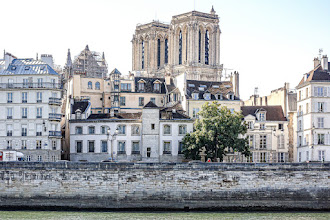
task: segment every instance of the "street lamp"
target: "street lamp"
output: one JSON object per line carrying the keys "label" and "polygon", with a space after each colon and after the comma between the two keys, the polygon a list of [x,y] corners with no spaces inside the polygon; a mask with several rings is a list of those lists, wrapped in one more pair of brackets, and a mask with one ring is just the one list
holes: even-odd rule
{"label": "street lamp", "polygon": [[[118,127],[112,135],[111,142],[111,153],[110,151],[111,155],[111,161],[113,161],[113,140],[115,140],[117,135],[118,135],[119,131],[118,132]],[[110,127],[108,127],[107,132],[107,143],[109,143],[109,138],[111,134],[110,129]]]}

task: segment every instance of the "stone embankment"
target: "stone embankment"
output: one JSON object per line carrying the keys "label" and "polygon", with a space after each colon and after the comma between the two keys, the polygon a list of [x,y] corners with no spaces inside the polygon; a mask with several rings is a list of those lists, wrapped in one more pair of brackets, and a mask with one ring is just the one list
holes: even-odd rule
{"label": "stone embankment", "polygon": [[109,209],[146,210],[272,210],[330,210],[330,163],[288,164],[243,164],[221,163],[203,163],[199,162],[187,163],[79,163],[69,162],[47,163],[15,162],[0,162],[0,209],[15,209],[19,208],[34,209]]}

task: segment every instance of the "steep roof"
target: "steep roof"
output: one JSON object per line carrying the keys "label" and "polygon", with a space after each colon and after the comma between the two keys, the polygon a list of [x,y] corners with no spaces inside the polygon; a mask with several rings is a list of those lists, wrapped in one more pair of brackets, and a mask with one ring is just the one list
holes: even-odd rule
{"label": "steep roof", "polygon": [[[321,65],[318,65],[312,70],[310,72],[306,73],[306,77],[304,76],[299,83],[297,87],[301,86],[302,85],[307,82],[313,82],[311,81],[320,82],[330,82],[330,75],[328,71],[323,69]],[[330,64],[329,62],[328,64]]]}
{"label": "steep roof", "polygon": [[87,101],[74,101],[74,103],[71,108],[71,113],[74,114],[75,114],[75,113],[78,109],[82,112],[81,113],[85,112],[85,111],[88,106],[89,102]]}
{"label": "steep roof", "polygon": [[142,108],[159,108],[157,105],[150,101]]}
{"label": "steep roof", "polygon": [[181,111],[171,110],[165,108],[160,111],[160,119],[166,120],[177,119],[191,119],[190,117],[186,115]]}
{"label": "steep roof", "polygon": [[45,74],[58,75],[58,74],[54,69],[44,62],[40,60],[35,60],[31,58],[27,58],[29,59],[14,59],[9,65],[7,69],[1,70],[0,71],[0,75],[17,75],[22,74],[26,75]]}
{"label": "steep roof", "polygon": [[108,113],[100,114],[92,114],[87,118],[90,119],[134,119],[141,119],[141,117],[142,113],[140,112],[138,113],[115,113],[113,117]]}
{"label": "steep roof", "polygon": [[260,110],[262,109],[266,111],[266,121],[287,121],[286,117],[284,115],[283,110],[281,106],[242,106],[241,108],[243,116],[245,117],[246,116],[251,115],[256,117],[256,113]]}
{"label": "steep roof", "polygon": [[[139,77],[135,77],[135,92],[140,93],[153,93],[164,94],[166,93],[165,84],[164,86],[165,79],[163,78],[157,78]],[[160,81],[160,91],[155,91],[154,88],[154,82],[156,81]],[[139,83],[137,83],[141,80],[145,82],[144,89],[145,90],[139,90]]]}

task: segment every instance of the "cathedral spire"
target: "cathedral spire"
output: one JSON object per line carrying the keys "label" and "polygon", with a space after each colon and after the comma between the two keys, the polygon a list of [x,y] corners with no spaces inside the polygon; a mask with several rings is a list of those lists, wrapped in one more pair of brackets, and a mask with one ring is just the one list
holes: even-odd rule
{"label": "cathedral spire", "polygon": [[213,5],[212,4],[212,8],[210,12],[210,13],[214,15],[216,12],[214,9]]}
{"label": "cathedral spire", "polygon": [[70,49],[68,49],[67,57],[66,66],[67,67],[72,67],[72,63]]}
{"label": "cathedral spire", "polygon": [[85,48],[85,50],[89,50],[89,48],[88,43]]}

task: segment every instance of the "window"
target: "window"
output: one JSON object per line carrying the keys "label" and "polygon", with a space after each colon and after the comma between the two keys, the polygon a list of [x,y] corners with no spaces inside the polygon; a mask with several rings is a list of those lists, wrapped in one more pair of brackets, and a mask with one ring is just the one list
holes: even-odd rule
{"label": "window", "polygon": [[13,93],[7,93],[7,103],[12,103],[13,97]]}
{"label": "window", "polygon": [[42,78],[38,78],[37,80],[38,88],[42,88],[43,86],[43,79]]}
{"label": "window", "polygon": [[140,82],[139,81],[138,86],[139,91],[144,91],[145,85],[145,83],[144,82]]}
{"label": "window", "polygon": [[41,143],[42,145],[41,141],[42,140],[36,140],[36,149],[41,149]]}
{"label": "window", "polygon": [[109,134],[107,133],[109,128],[108,126],[107,126],[101,126],[101,134]]}
{"label": "window", "polygon": [[7,108],[7,119],[12,119],[13,117],[13,108]]}
{"label": "window", "polygon": [[40,162],[42,161],[42,156],[40,155],[37,156],[37,161]]}
{"label": "window", "polygon": [[92,82],[90,80],[88,83],[88,89],[92,89]]}
{"label": "window", "polygon": [[160,90],[160,84],[158,83],[154,83],[154,90],[155,92],[159,92]]}
{"label": "window", "polygon": [[155,98],[150,98],[150,101],[155,104],[156,104]]}
{"label": "window", "polygon": [[254,135],[249,135],[247,136],[248,138],[248,143],[250,148],[253,149],[254,147]]}
{"label": "window", "polygon": [[179,36],[179,48],[178,46],[179,50],[179,62],[178,60],[180,66],[182,63],[182,33],[180,29]]}
{"label": "window", "polygon": [[96,90],[100,90],[100,83],[98,82],[95,83],[95,88]]}
{"label": "window", "polygon": [[88,151],[90,152],[94,152],[95,148],[95,142],[93,141],[88,141]]}
{"label": "window", "polygon": [[82,153],[82,141],[76,141],[76,152],[78,153]]}
{"label": "window", "polygon": [[164,125],[163,128],[164,129],[163,134],[166,135],[171,135],[171,126],[169,125]]}
{"label": "window", "polygon": [[265,130],[265,124],[263,123],[261,124],[260,125],[260,130]]}
{"label": "window", "polygon": [[28,79],[23,79],[23,88],[28,88],[28,85],[29,83]]}
{"label": "window", "polygon": [[164,141],[163,144],[163,150],[164,148],[163,154],[171,154],[171,142],[169,141]]}
{"label": "window", "polygon": [[260,152],[260,162],[266,162],[266,154],[267,156],[266,152]]}
{"label": "window", "polygon": [[27,125],[22,125],[21,128],[21,136],[27,136]]}
{"label": "window", "polygon": [[299,100],[301,100],[301,91],[299,91]]}
{"label": "window", "polygon": [[199,29],[198,43],[198,62],[201,63],[201,32]]}
{"label": "window", "polygon": [[27,118],[28,108],[22,108],[22,118]]}
{"label": "window", "polygon": [[185,125],[179,125],[179,135],[185,135],[187,132],[187,126]]}
{"label": "window", "polygon": [[278,149],[284,149],[284,135],[282,134],[278,136],[277,138],[278,140],[277,139]]}
{"label": "window", "polygon": [[324,91],[323,87],[315,87],[315,96],[323,97],[324,95]]}
{"label": "window", "polygon": [[132,131],[131,134],[134,135],[140,135],[140,126],[136,125],[132,125],[131,130]]}
{"label": "window", "polygon": [[83,127],[76,127],[75,130],[75,134],[82,134],[83,129],[81,128]]}
{"label": "window", "polygon": [[209,93],[205,93],[204,96],[205,101],[206,100],[210,100],[211,98],[211,94]]}
{"label": "window", "polygon": [[320,145],[324,145],[325,141],[324,143],[325,138],[324,140],[325,135],[323,134],[317,134],[318,140],[318,144]]}
{"label": "window", "polygon": [[38,103],[42,102],[42,92],[37,92],[37,101]]}
{"label": "window", "polygon": [[39,107],[37,109],[37,118],[42,118],[42,109],[43,108]]}
{"label": "window", "polygon": [[121,83],[121,91],[131,91],[131,84],[129,83]]}
{"label": "window", "polygon": [[306,134],[306,144],[309,145],[309,134]]}
{"label": "window", "polygon": [[178,143],[178,154],[183,154],[183,143],[184,142],[180,141]]}
{"label": "window", "polygon": [[199,110],[199,108],[193,108],[193,118],[199,118],[198,114]]}
{"label": "window", "polygon": [[118,141],[118,149],[117,154],[126,154],[125,147],[125,141]]}
{"label": "window", "polygon": [[318,122],[317,125],[318,123],[318,128],[324,128],[324,118],[317,118]]}
{"label": "window", "polygon": [[262,112],[257,115],[259,116],[258,119],[260,121],[265,121],[265,114],[266,113]]}
{"label": "window", "polygon": [[318,102],[318,112],[324,112],[324,102]]}
{"label": "window", "polygon": [[51,86],[52,88],[56,88],[56,83],[55,79],[51,79]]}
{"label": "window", "polygon": [[147,157],[150,158],[151,156],[151,148],[149,146],[147,149]]}
{"label": "window", "polygon": [[301,162],[302,160],[301,154],[303,153],[299,152],[298,155],[298,162]]}
{"label": "window", "polygon": [[282,152],[278,153],[278,162],[285,162],[285,158],[284,160],[285,156],[284,158],[284,154],[285,153]]}
{"label": "window", "polygon": [[139,141],[133,141],[132,144],[132,154],[140,154],[139,143]]}
{"label": "window", "polygon": [[253,121],[248,121],[247,128],[249,129],[253,129]]}
{"label": "window", "polygon": [[209,32],[210,31],[206,30],[205,35],[205,64],[208,65],[209,63]]}
{"label": "window", "polygon": [[298,115],[302,115],[303,113],[302,109],[302,105],[299,105]]}
{"label": "window", "polygon": [[155,130],[155,124],[151,124],[151,130]]}
{"label": "window", "polygon": [[118,95],[114,95],[114,101],[117,102],[119,101],[119,96]]}
{"label": "window", "polygon": [[299,136],[298,139],[298,146],[302,146],[302,136]]}
{"label": "window", "polygon": [[37,124],[36,127],[36,136],[42,136],[42,124]]}
{"label": "window", "polygon": [[267,145],[267,136],[265,135],[260,135],[260,147],[259,145],[260,149],[266,149]]}
{"label": "window", "polygon": [[139,106],[144,106],[144,97],[139,97]]}
{"label": "window", "polygon": [[319,161],[324,161],[325,159],[325,151],[324,150],[320,150],[319,152],[318,150],[318,157]]}
{"label": "window", "polygon": [[118,125],[117,129],[118,131],[118,135],[125,135],[126,133],[126,125]]}
{"label": "window", "polygon": [[160,65],[161,51],[161,43],[159,38],[157,41],[157,66],[159,69]]}
{"label": "window", "polygon": [[125,100],[125,97],[120,97],[120,104],[121,106],[125,106],[126,103],[125,102],[126,98]]}
{"label": "window", "polygon": [[198,100],[199,98],[199,93],[193,93],[193,98],[194,100]]}
{"label": "window", "polygon": [[145,51],[144,42],[142,39],[141,46],[141,69],[144,69],[144,63],[145,59],[144,61],[145,55]]}
{"label": "window", "polygon": [[12,140],[8,140],[7,143],[7,149],[12,149],[13,144],[12,146]]}
{"label": "window", "polygon": [[310,97],[309,96],[309,91],[307,87],[306,89],[306,98]]}
{"label": "window", "polygon": [[21,143],[21,148],[23,149],[27,149],[27,140],[22,140]]}
{"label": "window", "polygon": [[11,124],[7,124],[6,128],[7,126],[7,136],[12,136],[13,134],[13,125]]}
{"label": "window", "polygon": [[108,151],[108,142],[106,141],[101,141],[101,150],[103,153]]}
{"label": "window", "polygon": [[302,121],[300,119],[298,122],[298,131],[301,131],[302,129]]}
{"label": "window", "polygon": [[167,64],[168,62],[168,40],[166,37],[165,42],[165,50],[164,63]]}
{"label": "window", "polygon": [[95,134],[95,127],[93,126],[89,126],[88,129],[89,132],[87,133],[91,134]]}
{"label": "window", "polygon": [[27,92],[22,92],[22,103],[27,103]]}

